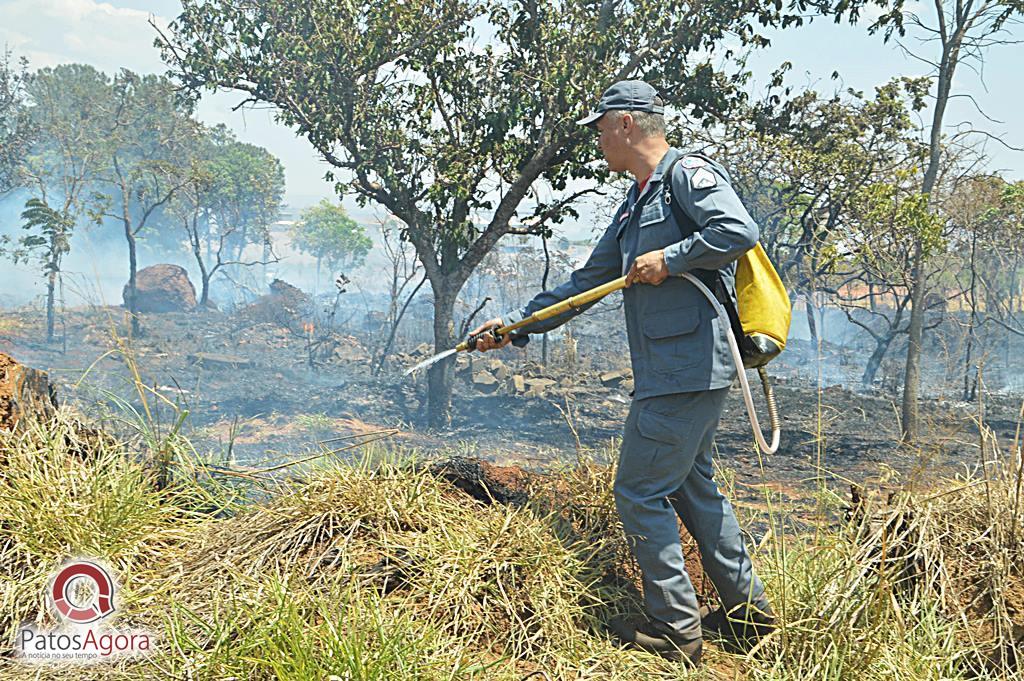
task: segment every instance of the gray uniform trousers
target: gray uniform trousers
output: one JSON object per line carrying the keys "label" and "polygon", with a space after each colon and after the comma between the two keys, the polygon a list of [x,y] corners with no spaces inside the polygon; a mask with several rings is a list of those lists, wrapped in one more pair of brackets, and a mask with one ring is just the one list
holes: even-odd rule
{"label": "gray uniform trousers", "polygon": [[727,610],[744,603],[758,604],[766,601],[763,585],[755,574],[729,500],[722,495],[713,479],[711,448],[729,388],[673,394],[634,400],[626,420],[613,494],[624,530],[643,575],[644,598],[647,614],[671,630],[690,636],[700,635],[700,616],[693,586],[685,569],[676,514],[699,546],[703,566]]}

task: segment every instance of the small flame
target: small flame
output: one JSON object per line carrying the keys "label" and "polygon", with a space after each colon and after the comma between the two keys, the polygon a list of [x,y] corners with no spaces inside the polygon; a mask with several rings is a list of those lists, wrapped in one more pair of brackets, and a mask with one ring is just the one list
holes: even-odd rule
{"label": "small flame", "polygon": [[302,328],[307,335],[312,336],[314,333],[315,328],[313,322],[308,322],[303,324]]}

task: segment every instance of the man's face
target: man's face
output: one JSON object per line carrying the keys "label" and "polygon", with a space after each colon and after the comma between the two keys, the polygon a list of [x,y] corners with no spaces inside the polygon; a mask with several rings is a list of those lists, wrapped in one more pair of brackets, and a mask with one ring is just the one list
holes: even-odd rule
{"label": "man's face", "polygon": [[607,113],[595,122],[595,126],[599,134],[598,141],[599,147],[605,158],[611,172],[622,172],[628,170],[627,161],[632,150],[629,143],[630,133],[634,129],[632,115],[613,111]]}

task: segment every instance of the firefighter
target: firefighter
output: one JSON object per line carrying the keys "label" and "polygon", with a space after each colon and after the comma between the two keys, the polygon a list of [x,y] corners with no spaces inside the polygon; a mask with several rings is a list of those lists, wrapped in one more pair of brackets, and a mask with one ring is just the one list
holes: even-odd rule
{"label": "firefighter", "polygon": [[[763,586],[755,572],[732,508],[713,478],[712,445],[728,391],[737,374],[727,343],[728,320],[718,318],[708,300],[689,282],[675,275],[719,271],[728,294],[734,298],[735,261],[758,241],[758,228],[732,189],[727,171],[707,156],[685,153],[667,144],[663,102],[653,86],[639,80],[625,80],[608,87],[593,113],[577,122],[594,129],[610,171],[630,173],[635,181],[585,264],[562,285],[537,295],[524,308],[485,322],[473,334],[516,322],[539,310],[625,274],[624,313],[635,386],[634,398],[625,422],[614,487],[616,508],[643,576],[645,617],[638,619],[615,618],[608,624],[614,636],[626,645],[697,665],[701,658],[703,632],[709,631],[733,643],[747,644],[771,631],[775,620]],[[717,590],[722,606],[702,619],[693,586],[685,568],[676,515],[699,545],[704,570]],[[548,332],[585,310],[585,306],[504,336],[499,342],[486,333],[475,348],[482,351],[528,343],[528,334]],[[685,237],[665,200],[663,183],[672,181],[671,196],[699,228]]]}

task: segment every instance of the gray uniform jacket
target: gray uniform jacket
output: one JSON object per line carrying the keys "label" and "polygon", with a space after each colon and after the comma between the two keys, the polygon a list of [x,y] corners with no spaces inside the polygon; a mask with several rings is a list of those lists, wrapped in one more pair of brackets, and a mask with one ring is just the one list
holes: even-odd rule
{"label": "gray uniform jacket", "polygon": [[[538,294],[525,308],[502,316],[504,323],[514,323],[543,308],[627,274],[637,255],[664,248],[665,261],[672,276],[657,286],[636,283],[623,291],[626,324],[637,400],[667,394],[701,391],[729,386],[736,375],[726,337],[727,319],[719,319],[710,303],[694,285],[677,275],[697,269],[719,270],[727,289],[733,297],[735,260],[758,242],[759,230],[733,190],[726,169],[702,155],[686,155],[674,166],[672,196],[700,229],[684,239],[664,198],[662,181],[669,164],[683,153],[671,147],[654,171],[640,196],[635,182],[585,264],[571,274],[570,280],[554,289]],[[545,333],[583,312],[584,307],[524,328],[527,333]],[[518,346],[526,345],[529,336],[519,335],[512,340]]]}

